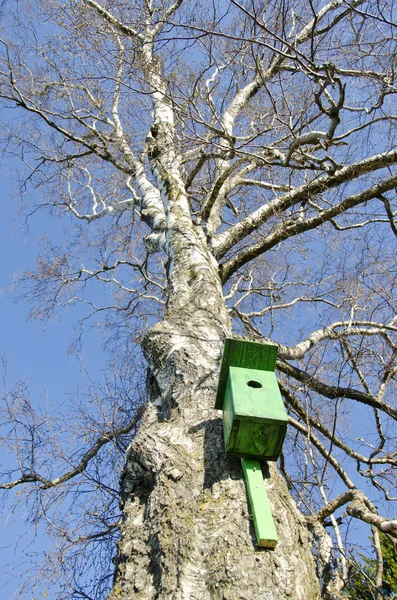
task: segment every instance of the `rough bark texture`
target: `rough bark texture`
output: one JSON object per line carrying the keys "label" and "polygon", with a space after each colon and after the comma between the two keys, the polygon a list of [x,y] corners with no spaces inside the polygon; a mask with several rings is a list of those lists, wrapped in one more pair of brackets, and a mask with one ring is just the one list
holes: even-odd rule
{"label": "rough bark texture", "polygon": [[168,311],[164,321],[152,328],[144,342],[144,351],[149,365],[148,382],[149,404],[139,432],[128,451],[122,486],[125,516],[120,539],[115,584],[108,600],[133,598],[149,600],[154,598],[195,599],[316,600],[320,595],[308,532],[305,522],[289,495],[285,484],[274,465],[263,465],[267,486],[279,536],[279,542],[275,552],[257,549],[253,524],[248,508],[246,491],[240,460],[226,457],[224,452],[221,415],[213,409],[215,397],[223,339],[229,328],[228,316],[221,296],[219,281],[208,264],[208,270],[189,286],[192,293],[185,295],[185,305]]}

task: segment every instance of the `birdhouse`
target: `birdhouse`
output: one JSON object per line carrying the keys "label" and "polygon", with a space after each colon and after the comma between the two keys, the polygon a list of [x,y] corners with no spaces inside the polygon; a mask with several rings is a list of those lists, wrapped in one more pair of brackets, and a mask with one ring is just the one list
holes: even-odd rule
{"label": "birdhouse", "polygon": [[224,438],[226,455],[243,458],[271,460],[275,461],[280,454],[287,427],[287,416],[274,371],[276,362],[277,346],[227,338],[225,342],[215,408],[223,410]]}

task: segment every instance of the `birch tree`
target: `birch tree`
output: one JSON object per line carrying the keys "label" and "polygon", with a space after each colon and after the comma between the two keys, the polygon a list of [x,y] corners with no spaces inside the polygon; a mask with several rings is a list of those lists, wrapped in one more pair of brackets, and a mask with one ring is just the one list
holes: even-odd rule
{"label": "birch tree", "polygon": [[[395,283],[397,152],[395,140],[396,46],[395,8],[387,0],[274,1],[106,0],[20,0],[14,5],[3,3],[0,88],[3,115],[2,150],[21,159],[28,214],[41,209],[63,218],[70,234],[63,240],[48,240],[35,270],[24,275],[34,316],[46,319],[56,310],[82,303],[93,320],[100,319],[116,353],[125,357],[141,346],[147,370],[146,399],[132,398],[118,382],[119,394],[105,393],[118,409],[81,440],[81,453],[64,451],[52,465],[32,439],[39,431],[38,421],[22,393],[5,396],[20,472],[4,478],[2,488],[8,494],[20,489],[43,504],[54,493],[60,500],[90,479],[103,499],[108,492],[104,470],[92,476],[92,466],[107,449],[129,440],[120,483],[122,518],[99,516],[94,531],[73,541],[85,543],[119,531],[115,573],[109,600],[133,598],[307,600],[341,598],[349,576],[352,522],[371,527],[378,563],[377,581],[383,581],[379,531],[396,539],[395,502],[397,329]],[[224,455],[221,418],[214,406],[223,340],[233,335],[278,345],[277,375],[289,417],[289,430],[280,463],[262,466],[280,540],[274,552],[257,550],[240,462]],[[78,588],[76,572],[62,553],[51,575],[65,579],[58,597],[106,597],[107,582]],[[61,526],[52,518],[61,539],[71,540],[66,518]],[[104,301],[101,291],[105,285],[111,291]]]}

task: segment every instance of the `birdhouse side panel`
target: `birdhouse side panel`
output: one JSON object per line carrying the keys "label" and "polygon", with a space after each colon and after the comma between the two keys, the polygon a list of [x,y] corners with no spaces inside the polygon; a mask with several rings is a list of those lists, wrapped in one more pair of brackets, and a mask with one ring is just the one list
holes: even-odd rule
{"label": "birdhouse side panel", "polygon": [[224,401],[223,408],[223,420],[224,438],[225,448],[227,455],[230,448],[234,447],[237,434],[238,430],[239,423],[235,421],[234,416],[235,414],[230,382],[228,378],[226,385]]}

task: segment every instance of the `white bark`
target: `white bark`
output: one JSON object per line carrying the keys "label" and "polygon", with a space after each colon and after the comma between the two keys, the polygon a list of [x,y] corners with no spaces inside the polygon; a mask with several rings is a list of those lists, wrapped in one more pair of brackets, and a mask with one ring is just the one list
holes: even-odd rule
{"label": "white bark", "polygon": [[[270,483],[267,487],[280,540],[275,551],[258,551],[255,546],[255,536],[250,518],[240,460],[227,458],[224,453],[221,418],[213,408],[216,390],[222,339],[229,326],[227,314],[221,297],[210,290],[201,283],[182,310],[169,310],[167,319],[153,328],[147,335],[144,346],[151,373],[149,383],[151,398],[140,431],[129,449],[123,480],[125,518],[121,536],[116,579],[109,600],[133,598],[142,599],[166,598],[182,600],[224,598],[232,600],[243,597],[267,600],[317,600],[320,596],[306,525],[290,497],[287,490],[274,465],[270,467]],[[219,289],[217,280],[212,280],[212,289]],[[206,285],[211,285],[207,276]]]}

